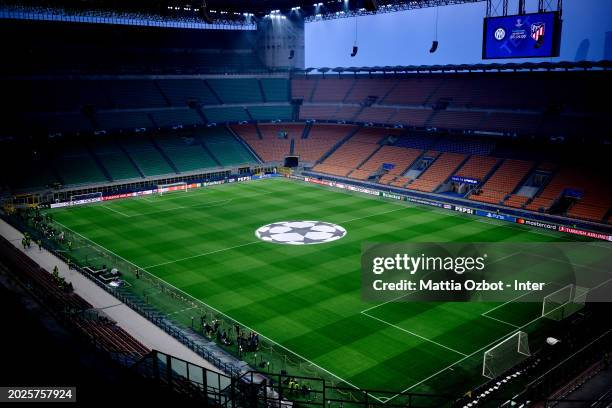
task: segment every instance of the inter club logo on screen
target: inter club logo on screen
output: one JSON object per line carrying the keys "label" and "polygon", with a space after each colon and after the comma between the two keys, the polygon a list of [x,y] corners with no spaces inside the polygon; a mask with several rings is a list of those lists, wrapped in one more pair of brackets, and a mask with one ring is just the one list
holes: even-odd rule
{"label": "inter club logo on screen", "polygon": [[494,36],[496,40],[500,41],[504,39],[506,35],[506,32],[504,28],[502,27],[500,27],[496,29],[494,33]]}
{"label": "inter club logo on screen", "polygon": [[545,23],[539,22],[540,23],[535,23],[531,25],[531,36],[533,40],[538,41],[539,41],[542,36],[544,35],[545,27]]}

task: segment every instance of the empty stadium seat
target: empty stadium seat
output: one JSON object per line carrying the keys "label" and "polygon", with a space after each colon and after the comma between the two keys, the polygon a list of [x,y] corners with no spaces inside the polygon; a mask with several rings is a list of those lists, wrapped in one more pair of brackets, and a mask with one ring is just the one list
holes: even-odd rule
{"label": "empty stadium seat", "polygon": [[246,110],[242,107],[235,107],[214,107],[204,108],[203,112],[205,116],[209,122],[218,123],[233,122],[246,121],[250,120]]}
{"label": "empty stadium seat", "polygon": [[113,139],[97,138],[90,143],[90,147],[107,171],[113,180],[119,180],[140,178],[141,176],[138,170],[130,160],[128,156],[121,150]]}
{"label": "empty stadium seat", "polygon": [[54,160],[54,164],[60,176],[66,185],[73,185],[104,182],[108,181],[103,172],[89,152],[82,146],[76,145],[69,148],[65,148],[61,154]]}
{"label": "empty stadium seat", "polygon": [[525,208],[534,211],[548,211],[554,203],[563,196],[566,189],[576,190],[581,192],[581,197],[567,210],[567,215],[571,217],[592,221],[599,222],[603,221],[612,207],[612,189],[609,182],[599,174],[592,174],[586,169],[580,169],[569,167],[562,167],[559,171],[555,173],[546,186]]}
{"label": "empty stadium seat", "polygon": [[392,164],[394,167],[386,172],[390,175],[400,175],[421,155],[422,151],[414,149],[392,146],[383,146],[359,168],[362,170],[366,170],[371,172],[379,170],[382,168],[383,164]]}
{"label": "empty stadium seat", "polygon": [[310,101],[311,96],[314,89],[316,87],[317,81],[316,79],[297,78],[291,80],[291,94],[293,99],[301,99],[305,101]]}
{"label": "empty stadium seat", "polygon": [[299,137],[294,139],[294,154],[298,155],[301,162],[316,162],[335,145],[355,129],[355,126],[347,125],[316,124],[312,126],[306,139]]}
{"label": "empty stadium seat", "polygon": [[116,130],[127,129],[131,130],[139,128],[154,128],[155,126],[146,112],[140,111],[104,111],[96,113],[96,119],[100,129],[107,130]]}
{"label": "empty stadium seat", "polygon": [[340,79],[336,78],[323,77],[317,81],[317,85],[312,96],[312,102],[326,102],[343,101],[347,94],[354,84],[354,81],[352,77]]}
{"label": "empty stadium seat", "polygon": [[186,172],[195,170],[216,167],[220,166],[215,161],[203,147],[199,138],[195,133],[184,133],[182,134],[164,135],[156,137],[155,140],[158,145],[175,165],[180,172]]}
{"label": "empty stadium seat", "polygon": [[497,163],[499,159],[493,157],[485,156],[474,155],[467,160],[464,165],[459,168],[455,175],[462,177],[474,179],[481,181],[483,181],[485,178]]}
{"label": "empty stadium seat", "polygon": [[399,130],[393,129],[367,128],[361,129],[335,151],[322,163],[315,166],[312,170],[339,176],[346,176],[355,169],[377,150],[380,148],[379,142],[390,134],[397,134]]}
{"label": "empty stadium seat", "polygon": [[255,163],[257,162],[256,158],[235,138],[227,128],[223,127],[206,128],[198,132],[200,133],[203,142],[219,163],[223,166],[231,166]]}
{"label": "empty stadium seat", "polygon": [[174,171],[168,162],[148,139],[143,137],[134,137],[121,140],[121,143],[125,149],[144,174],[146,176],[150,176],[174,173]]}
{"label": "empty stadium seat", "polygon": [[215,93],[218,95],[222,102],[226,104],[237,103],[252,103],[263,102],[258,80],[254,78],[243,78],[221,79],[214,78],[206,80]]}
{"label": "empty stadium seat", "polygon": [[470,195],[469,199],[482,202],[494,204],[501,204],[506,197],[517,188],[519,184],[529,173],[533,167],[535,163],[526,161],[510,159],[506,159],[490,177],[482,187],[480,192]]}
{"label": "empty stadium seat", "polygon": [[191,102],[200,103],[206,105],[213,105],[221,103],[202,79],[164,79],[162,80],[158,80],[157,83],[161,90],[172,106],[181,107],[185,107]]}
{"label": "empty stadium seat", "polygon": [[273,106],[267,105],[265,106],[252,106],[248,108],[249,113],[253,120],[262,121],[279,121],[277,120],[286,121],[291,120],[292,116],[292,107],[289,105],[279,105]]}
{"label": "empty stadium seat", "polygon": [[[261,124],[259,127],[262,138],[260,138],[255,126],[247,125],[243,125],[233,126],[232,129],[244,139],[257,153],[265,162],[282,161],[291,153],[290,148],[292,139],[300,138],[304,129],[304,125],[284,124]],[[280,138],[281,132],[287,132],[287,138]]]}
{"label": "empty stadium seat", "polygon": [[103,82],[103,85],[115,108],[135,108],[158,107],[166,107],[168,104],[152,80],[116,80]]}
{"label": "empty stadium seat", "polygon": [[410,189],[428,192],[433,192],[446,180],[453,174],[461,163],[465,160],[466,156],[461,154],[453,153],[442,153],[419,177],[406,187]]}
{"label": "empty stadium seat", "polygon": [[199,125],[203,124],[203,120],[194,109],[173,109],[171,110],[161,110],[149,112],[150,117],[155,124],[159,127],[171,127],[181,125]]}
{"label": "empty stadium seat", "polygon": [[284,78],[261,78],[260,81],[266,102],[285,102],[290,99],[289,92],[289,81]]}

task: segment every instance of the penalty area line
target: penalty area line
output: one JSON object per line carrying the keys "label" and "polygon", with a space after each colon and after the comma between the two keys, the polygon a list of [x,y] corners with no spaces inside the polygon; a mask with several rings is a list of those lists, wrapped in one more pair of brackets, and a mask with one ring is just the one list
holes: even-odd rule
{"label": "penalty area line", "polygon": [[[481,315],[487,317],[491,317],[487,314],[494,311],[509,304],[513,303],[519,299],[532,293],[536,291],[537,290],[531,290],[505,302],[482,313]],[[547,282],[543,284],[545,285],[544,286],[551,284],[551,282]]]}
{"label": "penalty area line", "polygon": [[425,337],[408,330],[379,318],[368,314],[364,312],[359,312],[362,314],[373,319],[385,324],[423,340],[431,343],[443,348],[460,355],[467,357],[468,355],[452,348]]}
{"label": "penalty area line", "polygon": [[543,318],[543,316],[539,316],[525,324],[516,328],[503,336],[492,342],[484,346],[479,349],[444,368],[434,373],[420,381],[407,388],[401,392],[389,398],[386,402],[387,402],[407,392],[431,379],[447,370],[451,370],[455,366],[473,356],[508,338],[518,332],[522,329],[538,321]]}
{"label": "penalty area line", "polygon": [[491,316],[489,316],[485,313],[484,313],[480,315],[484,317],[485,317],[507,325],[517,328],[519,328],[519,326],[505,321]]}

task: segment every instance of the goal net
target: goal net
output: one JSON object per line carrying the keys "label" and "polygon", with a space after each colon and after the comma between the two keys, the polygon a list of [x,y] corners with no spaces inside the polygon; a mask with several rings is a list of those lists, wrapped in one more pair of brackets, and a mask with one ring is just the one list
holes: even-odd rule
{"label": "goal net", "polygon": [[492,379],[502,374],[523,361],[530,356],[530,352],[527,332],[519,331],[484,352],[482,375],[487,378]]}
{"label": "goal net", "polygon": [[70,196],[70,204],[72,205],[88,203],[101,201],[102,197],[102,192],[95,192],[93,193],[89,193],[73,195]]}
{"label": "goal net", "polygon": [[176,191],[189,191],[190,187],[189,183],[183,182],[176,182],[178,183],[162,184],[158,185],[157,187],[157,191],[159,195],[163,195],[165,193]]}
{"label": "goal net", "polygon": [[573,284],[569,284],[547,295],[543,298],[542,313],[542,317],[558,321],[570,316],[584,307],[588,293],[588,289],[583,287],[577,286]]}

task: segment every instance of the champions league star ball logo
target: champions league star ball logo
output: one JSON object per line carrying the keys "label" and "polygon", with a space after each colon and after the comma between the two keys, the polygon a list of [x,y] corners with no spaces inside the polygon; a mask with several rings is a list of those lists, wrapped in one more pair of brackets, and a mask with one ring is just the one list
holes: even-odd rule
{"label": "champions league star ball logo", "polygon": [[305,245],[318,244],[330,242],[343,238],[348,233],[345,229],[338,225],[326,222],[316,221],[283,221],[266,225],[261,227],[256,230],[255,235],[260,239],[267,242],[282,244],[297,245]]}

